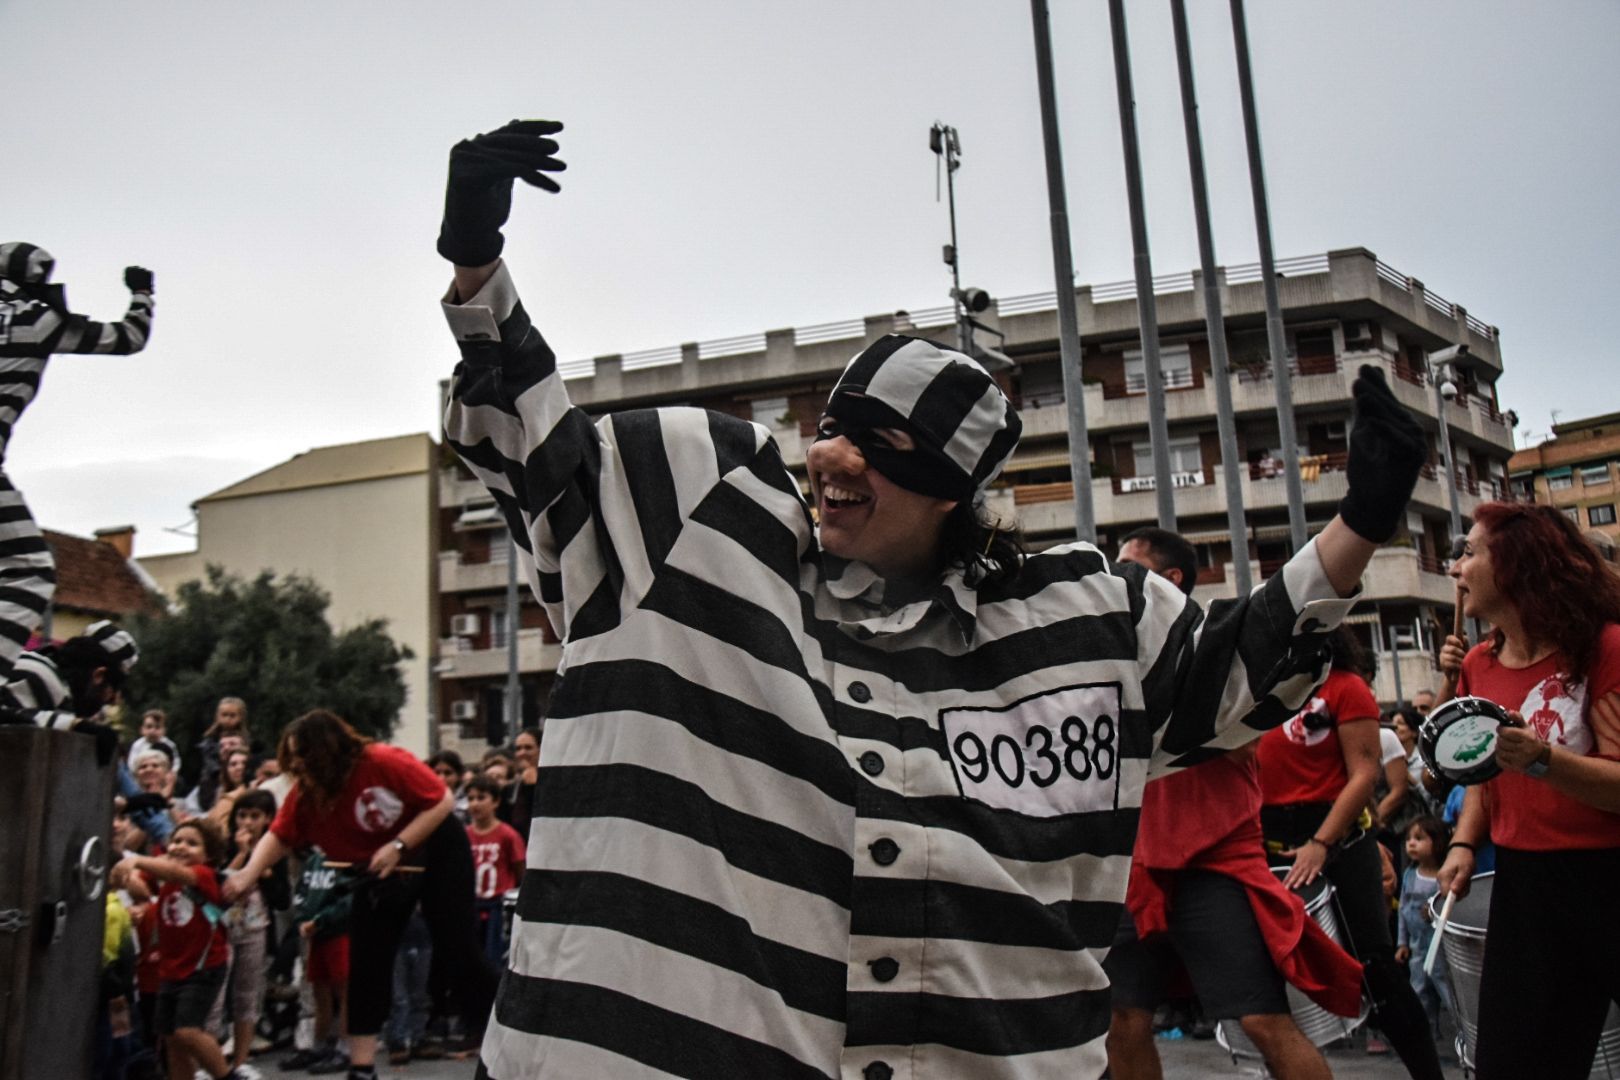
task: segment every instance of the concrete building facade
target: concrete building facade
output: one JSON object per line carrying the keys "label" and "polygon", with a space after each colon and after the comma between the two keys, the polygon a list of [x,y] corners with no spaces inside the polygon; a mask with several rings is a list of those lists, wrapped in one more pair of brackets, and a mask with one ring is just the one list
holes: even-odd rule
{"label": "concrete building facade", "polygon": [[1620,500],[1620,412],[1554,424],[1552,438],[1514,454],[1509,463],[1511,483],[1517,497],[1561,508],[1612,560],[1620,541],[1620,523],[1616,523]]}
{"label": "concrete building facade", "polygon": [[[1437,684],[1437,633],[1450,625],[1454,592],[1443,563],[1449,549],[1449,507],[1454,491],[1465,524],[1479,501],[1507,497],[1512,430],[1495,390],[1502,368],[1498,330],[1361,248],[1350,248],[1278,263],[1308,522],[1313,533],[1330,520],[1343,493],[1352,383],[1361,364],[1382,367],[1399,400],[1416,414],[1434,442],[1403,529],[1374,559],[1352,622],[1381,661],[1376,691],[1385,703]],[[1201,277],[1197,272],[1168,275],[1155,281],[1178,527],[1200,552],[1199,600],[1233,595],[1233,563],[1246,558],[1258,580],[1276,571],[1291,553],[1274,386],[1269,367],[1262,285],[1257,265],[1219,269],[1248,535],[1234,539],[1228,530]],[[805,451],[826,396],[848,360],[864,346],[897,328],[896,315],[881,315],[562,364],[574,402],[591,413],[654,405],[694,404],[754,420],[771,429],[786,461],[803,479]],[[486,493],[455,463],[441,477],[440,714],[459,723],[467,736],[506,734],[492,725],[506,671],[505,532]],[[1077,288],[1093,500],[1099,545],[1111,553],[1126,531],[1154,521],[1156,511],[1134,284],[1125,282]],[[1022,412],[1024,440],[988,499],[1001,518],[1016,520],[1033,548],[1069,540],[1076,534],[1054,293],[1004,298],[977,318],[1006,337],[998,346],[1016,365],[998,377]],[[538,717],[561,651],[526,590],[517,622],[525,717]],[[1443,409],[1454,454],[1454,484],[1440,464],[1439,424],[1426,355],[1455,343],[1470,347],[1455,373],[1458,394]],[[954,342],[953,310],[945,307],[899,314],[901,330]]]}
{"label": "concrete building facade", "polygon": [[170,594],[185,581],[202,579],[210,563],[247,578],[268,570],[278,575],[299,574],[319,583],[332,596],[327,618],[338,631],[374,618],[386,618],[390,635],[415,655],[402,666],[408,695],[391,741],[422,755],[431,748],[433,714],[432,671],[437,615],[437,488],[440,448],[430,435],[422,433],[313,449],[195,501],[198,544],[193,552],[145,557],[138,561],[162,590]]}

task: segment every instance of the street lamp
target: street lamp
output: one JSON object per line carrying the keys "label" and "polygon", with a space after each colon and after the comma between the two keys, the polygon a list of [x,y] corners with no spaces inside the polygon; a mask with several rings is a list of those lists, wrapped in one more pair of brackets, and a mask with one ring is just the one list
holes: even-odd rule
{"label": "street lamp", "polygon": [[1454,378],[1456,361],[1469,354],[1469,347],[1464,343],[1426,354],[1427,373],[1434,390],[1434,404],[1440,431],[1443,464],[1447,477],[1450,514],[1450,537],[1454,540],[1462,535],[1460,500],[1445,409],[1445,402],[1456,398],[1459,392]]}

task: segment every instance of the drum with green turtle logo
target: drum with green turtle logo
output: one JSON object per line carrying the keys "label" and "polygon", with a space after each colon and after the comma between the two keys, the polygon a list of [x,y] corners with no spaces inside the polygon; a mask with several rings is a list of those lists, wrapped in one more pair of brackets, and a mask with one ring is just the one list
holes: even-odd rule
{"label": "drum with green turtle logo", "polygon": [[1499,774],[1501,770],[1495,756],[1498,728],[1514,724],[1506,710],[1496,703],[1485,698],[1466,696],[1452,699],[1434,710],[1419,728],[1419,751],[1430,771],[1436,775],[1462,785],[1482,783]]}

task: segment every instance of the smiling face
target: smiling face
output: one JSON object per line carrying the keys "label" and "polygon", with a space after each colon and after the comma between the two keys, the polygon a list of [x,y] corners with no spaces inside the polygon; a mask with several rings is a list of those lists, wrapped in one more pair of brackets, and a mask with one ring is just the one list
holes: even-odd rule
{"label": "smiling face", "polygon": [[138,786],[145,792],[150,793],[161,792],[168,781],[170,770],[167,757],[159,752],[142,755],[137,761],[135,771],[135,778]]}
{"label": "smiling face", "polygon": [[[955,501],[923,495],[901,487],[868,465],[863,454],[845,435],[818,438],[807,451],[807,464],[820,525],[820,543],[825,550],[838,557],[866,563],[887,579],[917,578],[937,569],[940,536],[945,518],[956,505]],[[909,452],[916,448],[910,434],[896,429],[873,429],[876,436],[896,451]],[[824,417],[823,432],[832,431]]]}
{"label": "smiling face", "polygon": [[537,765],[539,754],[539,743],[534,736],[525,732],[518,735],[514,743],[514,757],[519,768],[524,768]]}
{"label": "smiling face", "polygon": [[195,827],[181,826],[172,833],[166,846],[166,853],[177,862],[187,866],[202,864],[206,861],[206,848],[201,835]]}
{"label": "smiling face", "polygon": [[1498,621],[1492,614],[1499,611],[1504,599],[1498,589],[1488,543],[1489,534],[1483,525],[1475,523],[1467,536],[1461,556],[1453,560],[1449,573],[1460,587],[1464,615],[1494,624]]}

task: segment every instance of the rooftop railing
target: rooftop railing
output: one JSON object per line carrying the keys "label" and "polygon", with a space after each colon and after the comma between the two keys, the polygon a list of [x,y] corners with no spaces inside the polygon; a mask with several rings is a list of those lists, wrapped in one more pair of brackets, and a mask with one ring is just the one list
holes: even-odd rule
{"label": "rooftop railing", "polygon": [[[792,340],[797,346],[864,338],[866,319],[856,318],[792,328]],[[699,360],[765,352],[765,334],[755,333],[697,342],[696,349]],[[1054,310],[1057,304],[1057,292],[1050,290],[1001,298],[997,303],[996,313],[1002,317]],[[680,345],[622,354],[619,369],[629,371],[680,363],[684,355]],[[1330,272],[1330,257],[1325,253],[1276,260],[1275,267],[1279,276],[1296,277]],[[1135,299],[1137,293],[1134,279],[1096,284],[1089,288],[1093,304]],[[907,312],[912,325],[918,329],[948,325],[956,319],[953,305]],[[1196,283],[1191,271],[1154,277],[1155,296],[1191,291]],[[1414,279],[1375,259],[1377,277],[1405,292],[1413,293],[1420,287]],[[1257,262],[1226,267],[1225,282],[1229,286],[1261,281],[1261,265]],[[557,367],[565,379],[589,377],[595,374],[595,358],[561,361]],[[1463,310],[1422,286],[1425,304],[1443,316],[1454,318]],[[1465,316],[1468,328],[1481,336],[1495,341],[1498,330],[1469,314]]]}

